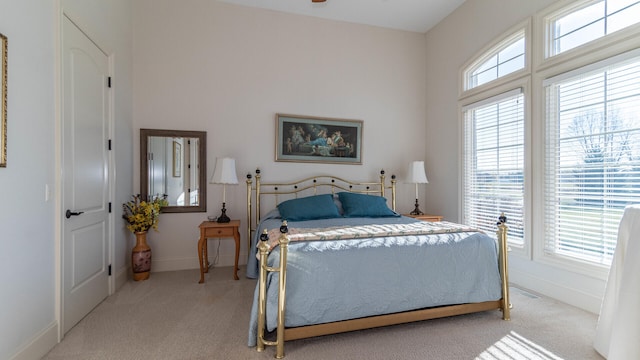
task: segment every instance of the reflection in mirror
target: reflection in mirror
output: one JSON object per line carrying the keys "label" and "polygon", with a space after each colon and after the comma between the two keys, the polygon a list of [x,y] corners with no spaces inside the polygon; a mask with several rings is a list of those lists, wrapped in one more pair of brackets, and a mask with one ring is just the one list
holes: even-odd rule
{"label": "reflection in mirror", "polygon": [[140,129],[140,190],[142,198],[146,199],[150,195],[165,195],[169,205],[163,208],[162,212],[206,212],[206,132],[195,131]]}
{"label": "reflection in mirror", "polygon": [[7,152],[6,144],[7,136],[7,77],[7,37],[1,34],[0,35],[0,167],[6,167],[7,163],[7,158],[6,160]]}

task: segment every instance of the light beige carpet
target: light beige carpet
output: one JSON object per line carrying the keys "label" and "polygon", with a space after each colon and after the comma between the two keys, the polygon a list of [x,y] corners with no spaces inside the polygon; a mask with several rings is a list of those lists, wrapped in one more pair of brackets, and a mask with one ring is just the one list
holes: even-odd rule
{"label": "light beige carpet", "polygon": [[[270,347],[260,354],[247,346],[249,314],[256,281],[243,278],[238,281],[232,280],[232,268],[212,268],[204,284],[198,284],[199,270],[153,273],[148,281],[128,282],[113,296],[109,297],[66,334],[65,338],[43,358],[48,360],[99,359],[273,359],[276,350]],[[285,348],[286,359],[478,359],[485,360],[546,359],[602,359],[592,348],[597,316],[556,301],[512,288],[512,321],[502,321],[500,311],[487,312],[288,342]]]}

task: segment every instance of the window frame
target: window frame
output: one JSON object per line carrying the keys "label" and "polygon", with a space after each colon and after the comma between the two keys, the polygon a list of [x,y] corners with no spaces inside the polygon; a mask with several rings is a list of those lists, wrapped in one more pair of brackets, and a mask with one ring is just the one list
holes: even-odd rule
{"label": "window frame", "polygon": [[[459,212],[458,217],[465,223],[466,206],[464,197],[466,180],[465,165],[465,124],[466,120],[465,109],[482,102],[519,89],[524,97],[524,170],[523,229],[523,244],[509,243],[511,254],[531,260],[532,253],[531,220],[532,209],[530,205],[532,196],[531,187],[531,147],[531,111],[532,107],[531,96],[531,79],[529,74],[521,74],[517,79],[510,79],[506,76],[490,83],[492,86],[479,93],[468,96],[458,102],[459,126],[460,130],[459,151],[461,158],[459,166]],[[510,214],[505,214],[508,220]]]}
{"label": "window frame", "polygon": [[[636,49],[640,50],[640,24],[635,24],[596,39],[549,58],[544,57],[548,42],[546,30],[550,18],[561,12],[568,13],[592,4],[598,0],[561,0],[552,4],[535,15],[507,30],[469,59],[459,70],[458,124],[459,128],[459,182],[458,186],[459,206],[459,218],[464,220],[465,152],[465,114],[463,110],[472,104],[519,87],[523,89],[525,104],[525,172],[524,247],[510,246],[513,250],[512,254],[538,264],[601,280],[606,280],[609,267],[579,259],[550,254],[545,251],[545,221],[546,131],[546,100],[544,84],[546,79],[552,78],[619,55]],[[523,28],[525,29],[525,68],[471,89],[465,91],[465,84],[470,67],[482,63],[491,55],[486,52],[496,49],[497,45],[501,44]]]}
{"label": "window frame", "polygon": [[548,253],[545,249],[546,236],[545,231],[545,209],[546,154],[546,99],[545,92],[546,84],[555,78],[570,78],[578,74],[590,72],[600,68],[608,63],[612,64],[640,55],[640,38],[636,42],[635,49],[628,49],[624,52],[611,55],[612,49],[603,48],[588,57],[576,58],[566,62],[559,66],[538,71],[534,76],[534,92],[538,99],[535,106],[537,115],[533,115],[542,120],[534,124],[534,133],[539,135],[540,143],[545,145],[536,150],[538,166],[534,167],[536,176],[534,180],[539,187],[539,191],[534,192],[538,195],[534,200],[534,237],[539,239],[539,243],[534,244],[533,259],[541,263],[564,269],[603,280],[607,279],[609,266],[558,254]]}
{"label": "window frame", "polygon": [[[531,206],[532,200],[531,183],[531,142],[532,94],[531,78],[532,58],[532,18],[530,17],[507,30],[495,40],[483,47],[462,66],[459,71],[459,81],[458,122],[460,130],[459,135],[459,152],[460,156],[459,169],[458,199],[459,219],[465,219],[465,158],[465,114],[464,109],[472,105],[517,89],[521,89],[525,101],[524,108],[524,174],[523,245],[510,243],[511,255],[531,259],[533,254],[532,241],[532,210]],[[525,43],[524,68],[470,89],[466,90],[467,75],[472,67],[482,63],[505,47],[516,36],[524,32]],[[505,214],[508,218],[510,214]]]}
{"label": "window frame", "polygon": [[[506,30],[500,37],[483,47],[462,66],[459,72],[459,99],[463,99],[486,91],[492,88],[527,75],[531,73],[531,54],[532,50],[531,43],[531,36],[532,30],[531,17]],[[517,36],[524,32],[525,46],[524,67],[511,73],[470,89],[466,89],[468,82],[468,75],[472,68],[475,68],[503,49]]]}
{"label": "window frame", "polygon": [[552,67],[561,66],[565,62],[585,57],[591,58],[594,52],[603,51],[610,51],[614,54],[624,52],[629,50],[629,44],[634,44],[634,38],[640,36],[640,23],[629,26],[568,50],[559,54],[553,55],[548,55],[552,46],[552,31],[551,27],[554,20],[559,17],[584,8],[594,4],[602,0],[563,0],[555,3],[535,15],[534,26],[534,30],[535,38],[537,42],[534,46],[533,56],[534,60],[533,67],[534,71],[540,71]]}
{"label": "window frame", "polygon": [[[636,24],[599,38],[549,58],[545,58],[545,52],[548,48],[550,39],[547,31],[550,18],[555,16],[559,13],[566,13],[578,10],[597,1],[595,0],[562,0],[546,8],[535,15],[534,26],[535,38],[537,42],[533,44],[532,85],[533,118],[542,120],[532,123],[532,131],[533,141],[537,144],[546,144],[546,111],[545,82],[549,79],[581,70],[586,71],[587,67],[594,69],[601,62],[640,48],[640,24]],[[534,176],[532,180],[535,196],[532,200],[532,231],[533,247],[532,259],[540,264],[547,265],[579,274],[606,281],[609,267],[604,265],[573,258],[548,253],[545,249],[545,201],[546,145],[538,145],[533,150],[533,166]]]}

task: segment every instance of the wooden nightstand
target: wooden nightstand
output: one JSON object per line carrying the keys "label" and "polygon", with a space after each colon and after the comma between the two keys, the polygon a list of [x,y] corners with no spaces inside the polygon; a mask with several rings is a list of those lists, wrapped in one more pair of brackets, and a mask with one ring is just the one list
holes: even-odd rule
{"label": "wooden nightstand", "polygon": [[420,215],[403,214],[403,216],[411,217],[417,219],[424,221],[434,222],[441,221],[443,220],[443,216],[437,215],[424,214]]}
{"label": "wooden nightstand", "polygon": [[198,253],[200,268],[200,278],[199,283],[204,283],[204,273],[208,272],[209,267],[207,245],[207,238],[233,238],[235,241],[235,255],[234,278],[236,280],[240,280],[237,274],[238,270],[238,263],[240,247],[240,237],[239,232],[240,220],[232,220],[227,223],[220,223],[213,221],[204,221],[199,225],[200,231],[200,238],[198,242]]}

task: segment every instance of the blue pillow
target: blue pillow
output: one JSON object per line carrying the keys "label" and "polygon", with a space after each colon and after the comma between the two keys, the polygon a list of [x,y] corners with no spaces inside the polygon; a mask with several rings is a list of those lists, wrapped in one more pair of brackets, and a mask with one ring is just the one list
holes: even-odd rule
{"label": "blue pillow", "polygon": [[284,201],[277,206],[278,209],[282,218],[291,221],[296,221],[320,219],[336,218],[341,217],[333,200],[333,196],[330,194],[325,194],[321,195],[318,195]]}
{"label": "blue pillow", "polygon": [[389,209],[385,198],[380,196],[346,192],[340,192],[338,195],[343,207],[345,217],[398,217],[401,215]]}

